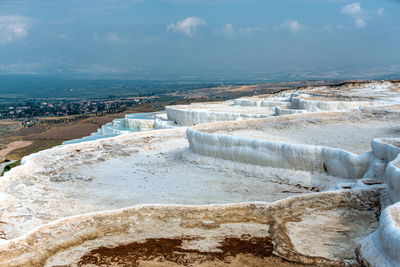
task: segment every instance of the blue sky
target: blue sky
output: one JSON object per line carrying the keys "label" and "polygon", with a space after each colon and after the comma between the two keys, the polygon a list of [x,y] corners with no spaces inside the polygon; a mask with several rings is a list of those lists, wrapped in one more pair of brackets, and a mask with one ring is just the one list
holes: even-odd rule
{"label": "blue sky", "polygon": [[359,1],[337,0],[0,0],[0,73],[65,74],[129,74],[136,73],[195,74],[202,73],[219,74],[228,73],[235,74],[291,72],[314,75],[321,72],[325,75],[339,76],[347,72],[359,73],[364,72],[381,74],[400,71],[400,1],[390,0],[371,0]]}

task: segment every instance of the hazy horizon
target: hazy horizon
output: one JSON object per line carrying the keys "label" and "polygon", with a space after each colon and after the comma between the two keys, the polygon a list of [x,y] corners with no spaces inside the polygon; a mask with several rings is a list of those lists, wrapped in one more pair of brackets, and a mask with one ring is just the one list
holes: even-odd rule
{"label": "hazy horizon", "polygon": [[57,1],[41,0],[2,0],[0,4],[0,74],[16,74],[127,77],[134,76],[141,77],[161,76],[214,78],[265,79],[341,79],[351,78],[367,79],[400,77],[400,21],[397,15],[400,10],[400,1],[388,0],[381,1],[373,0],[358,1],[338,0],[274,0],[270,1],[254,0],[99,0],[61,0]]}

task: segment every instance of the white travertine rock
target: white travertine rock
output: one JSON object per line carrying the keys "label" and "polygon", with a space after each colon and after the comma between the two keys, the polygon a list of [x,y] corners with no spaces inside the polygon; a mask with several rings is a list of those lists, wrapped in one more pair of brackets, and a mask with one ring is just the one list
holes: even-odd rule
{"label": "white travertine rock", "polygon": [[314,100],[310,100],[299,97],[293,97],[291,101],[292,105],[296,108],[301,110],[305,110],[309,112],[333,111],[346,111],[362,106],[366,106],[370,105],[370,102],[364,101],[332,101]]}
{"label": "white travertine rock", "polygon": [[[66,250],[72,251],[68,261],[79,260],[83,250],[91,250],[91,242],[97,240],[101,241],[93,248],[103,245],[114,246],[118,244],[144,240],[151,237],[160,238],[173,238],[185,236],[199,238],[208,234],[226,236],[251,234],[270,238],[275,245],[273,249],[275,254],[292,261],[298,261],[320,266],[348,266],[337,261],[344,258],[354,265],[355,259],[346,259],[352,256],[351,250],[355,248],[354,241],[343,244],[330,243],[327,250],[319,251],[320,245],[312,246],[307,238],[301,239],[302,232],[312,229],[302,223],[298,218],[307,218],[316,213],[326,222],[322,226],[320,222],[312,220],[317,227],[312,230],[322,244],[329,243],[333,236],[348,239],[350,234],[352,238],[360,238],[364,230],[360,228],[358,223],[351,223],[355,219],[351,215],[352,211],[363,210],[368,212],[359,213],[356,218],[363,220],[372,220],[368,209],[377,209],[374,205],[379,195],[379,190],[355,190],[351,191],[336,191],[314,194],[300,195],[271,203],[259,202],[221,205],[193,206],[171,205],[142,205],[124,209],[84,214],[61,219],[38,227],[21,237],[10,240],[1,240],[0,245],[0,266],[53,266],[45,264],[50,260],[55,263],[58,254]],[[74,249],[78,247],[78,259],[74,259]],[[350,227],[354,230],[349,233],[342,231]],[[67,265],[77,262],[62,262]],[[232,226],[235,232],[231,232]]]}
{"label": "white travertine rock", "polygon": [[155,117],[159,114],[156,112],[152,113],[140,113],[126,114],[124,118],[118,118],[104,125],[95,132],[91,133],[90,135],[79,139],[71,140],[65,142],[62,144],[71,144],[83,142],[92,141],[98,139],[113,137],[133,132],[151,130],[155,128]]}
{"label": "white travertine rock", "polygon": [[17,200],[13,197],[10,195],[6,193],[0,192],[0,210],[4,209],[5,207],[14,206],[17,202]]}
{"label": "white travertine rock", "polygon": [[393,267],[400,266],[400,216],[399,218],[400,210],[400,202],[390,206],[383,210],[380,216],[379,225],[377,230],[362,240],[357,250],[359,261],[366,266],[377,267]]}
{"label": "white travertine rock", "polygon": [[307,111],[303,109],[298,109],[290,108],[283,106],[278,106],[276,107],[275,108],[275,114],[279,116],[280,115],[287,115],[301,113],[306,113]]}
{"label": "white travertine rock", "polygon": [[137,131],[141,131],[145,129],[150,129],[154,128],[154,120],[138,119],[125,118],[125,124],[128,128],[133,129],[134,129]]}
{"label": "white travertine rock", "polygon": [[266,107],[273,108],[277,106],[289,104],[287,103],[291,101],[290,100],[289,96],[285,96],[287,97],[273,98],[267,98],[263,99],[257,98],[254,99],[244,98],[235,99],[234,102],[235,105],[244,106],[249,106]]}
{"label": "white travertine rock", "polygon": [[[379,165],[383,165],[382,162],[386,163],[383,175],[382,176],[383,182],[387,183],[388,187],[388,195],[391,202],[394,203],[400,201],[400,143],[400,138],[377,138],[373,140],[371,145],[373,154],[375,157],[375,163],[377,160],[381,161]],[[382,173],[381,169],[378,170]]]}
{"label": "white travertine rock", "polygon": [[389,200],[394,204],[387,207],[381,214],[378,230],[364,239],[357,250],[360,261],[366,265],[375,267],[388,266],[400,266],[400,180],[400,148],[395,144],[399,144],[400,139],[388,138],[377,138],[372,143],[373,153],[376,158],[382,161],[386,162],[386,168],[382,178],[387,184],[387,188]]}
{"label": "white travertine rock", "polygon": [[174,128],[179,127],[174,121],[168,120],[167,115],[165,112],[164,114],[156,115],[154,118],[154,129],[170,129]]}
{"label": "white travertine rock", "polygon": [[350,152],[339,149],[319,146],[291,144],[233,136],[222,134],[214,134],[198,131],[188,127],[187,134],[191,150],[200,154],[225,159],[265,166],[280,168],[304,170],[314,172],[312,171],[326,172],[330,174],[346,178],[362,178],[368,168],[369,158],[369,154],[356,155]]}
{"label": "white travertine rock", "polygon": [[389,199],[393,202],[397,202],[400,201],[400,167],[399,169],[400,163],[400,153],[399,156],[394,160],[388,163],[384,176],[388,186]]}
{"label": "white travertine rock", "polygon": [[392,145],[390,142],[391,141],[400,143],[400,140],[396,138],[377,138],[373,140],[371,144],[373,153],[374,154],[376,158],[389,162],[394,160],[400,153],[400,147]]}
{"label": "white travertine rock", "polygon": [[189,126],[209,122],[224,121],[228,121],[237,120],[241,118],[249,119],[250,118],[265,118],[271,115],[264,114],[250,113],[220,112],[204,110],[190,109],[186,109],[176,108],[172,106],[167,106],[166,111],[168,115],[168,119],[175,122],[179,125],[185,126]]}
{"label": "white travertine rock", "polygon": [[[129,134],[115,138],[53,148],[24,158],[21,166],[13,169],[1,179],[0,188],[0,238],[9,238],[0,242],[0,266],[47,266],[75,264],[83,254],[93,248],[140,242],[150,238],[170,238],[187,236],[197,240],[202,251],[215,250],[219,238],[245,235],[269,238],[274,255],[291,261],[322,266],[352,266],[356,264],[354,251],[359,240],[365,236],[357,251],[360,262],[368,266],[400,266],[400,140],[388,137],[398,136],[397,123],[399,119],[399,82],[375,82],[333,87],[308,88],[269,96],[243,98],[216,104],[203,103],[184,106],[167,106],[167,116],[159,114],[148,120],[130,117],[116,120],[100,129],[103,133],[118,134],[129,128],[139,131],[155,128],[164,130]],[[234,203],[238,201],[259,201],[253,195],[267,202],[257,202],[198,206],[211,203]],[[187,141],[184,134],[185,127],[208,122],[219,122],[186,129]],[[377,219],[381,207],[387,207],[382,213],[378,228]],[[164,203],[164,205],[138,205],[146,203]],[[133,205],[137,206],[118,210],[109,210]],[[172,202],[191,206],[171,205]],[[391,108],[381,106],[391,104]]]}

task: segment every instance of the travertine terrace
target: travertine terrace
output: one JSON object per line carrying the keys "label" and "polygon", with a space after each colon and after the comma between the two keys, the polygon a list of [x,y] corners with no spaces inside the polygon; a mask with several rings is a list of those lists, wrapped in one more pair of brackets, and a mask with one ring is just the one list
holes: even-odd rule
{"label": "travertine terrace", "polygon": [[[373,82],[354,82],[331,86],[301,88],[276,94],[242,98],[220,103],[199,103],[191,105],[166,107],[166,114],[158,114],[152,123],[146,122],[146,129],[153,125],[155,130],[126,134],[111,138],[61,146],[26,157],[22,165],[9,171],[0,181],[0,266],[301,266],[305,264],[315,266],[400,266],[400,81],[377,81]],[[128,121],[139,128],[142,121]]]}

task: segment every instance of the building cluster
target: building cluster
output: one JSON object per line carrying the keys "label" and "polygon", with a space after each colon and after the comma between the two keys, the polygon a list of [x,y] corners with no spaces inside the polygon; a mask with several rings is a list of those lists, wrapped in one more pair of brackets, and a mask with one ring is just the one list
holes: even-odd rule
{"label": "building cluster", "polygon": [[0,106],[0,119],[24,118],[43,117],[58,117],[74,115],[89,114],[104,114],[115,113],[118,111],[124,111],[129,107],[154,101],[152,98],[130,98],[126,99],[111,100],[109,99],[95,100],[81,100],[77,101],[69,100],[31,100],[19,104],[4,106]]}

